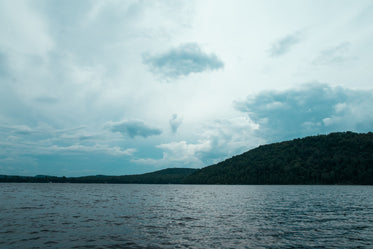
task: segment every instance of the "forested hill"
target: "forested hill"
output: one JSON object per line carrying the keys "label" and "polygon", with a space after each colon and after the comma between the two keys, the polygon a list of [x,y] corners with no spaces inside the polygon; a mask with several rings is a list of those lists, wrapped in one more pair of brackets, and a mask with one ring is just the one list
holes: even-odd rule
{"label": "forested hill", "polygon": [[261,146],[240,155],[231,158],[212,166],[206,167],[193,173],[184,180],[185,183],[202,184],[368,184],[373,185],[373,133],[361,134],[350,132],[342,132],[325,135],[313,136],[295,140]]}

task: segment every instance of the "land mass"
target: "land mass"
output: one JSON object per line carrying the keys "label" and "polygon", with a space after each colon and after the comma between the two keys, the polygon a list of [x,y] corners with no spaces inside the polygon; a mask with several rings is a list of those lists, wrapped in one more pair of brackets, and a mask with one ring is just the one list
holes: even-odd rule
{"label": "land mass", "polygon": [[60,177],[39,175],[35,177],[0,175],[0,182],[55,182],[86,183],[135,183],[158,184],[350,184],[373,185],[373,133],[360,134],[351,132],[339,132],[326,135],[320,135],[260,146],[256,148],[216,164],[201,169],[179,168],[170,168],[149,173],[136,175],[108,176],[102,175],[79,177]]}
{"label": "land mass", "polygon": [[352,184],[373,185],[373,133],[359,134],[351,132],[339,132],[326,135],[311,136],[306,138],[260,146],[254,149],[211,166],[206,167],[192,174],[184,179],[184,183],[195,184]]}
{"label": "land mass", "polygon": [[100,175],[77,177],[60,177],[44,175],[40,175],[32,177],[28,176],[18,176],[0,175],[0,182],[30,182],[41,183],[45,182],[47,183],[51,182],[58,183],[109,183],[136,184],[134,183],[143,184],[178,184],[183,183],[183,180],[189,175],[198,170],[199,169],[183,168],[169,168],[149,173],[133,175],[110,176],[104,175]]}

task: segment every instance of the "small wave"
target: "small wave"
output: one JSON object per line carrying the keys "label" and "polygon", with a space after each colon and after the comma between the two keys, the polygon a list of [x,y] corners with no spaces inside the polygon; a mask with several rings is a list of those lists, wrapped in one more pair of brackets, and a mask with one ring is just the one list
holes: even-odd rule
{"label": "small wave", "polygon": [[46,245],[54,244],[58,244],[58,242],[54,241],[47,241],[43,243]]}
{"label": "small wave", "polygon": [[26,238],[21,240],[22,241],[27,241],[34,240],[38,240],[42,237],[37,236],[39,237]]}
{"label": "small wave", "polygon": [[188,217],[183,217],[175,219],[177,221],[195,221],[200,220],[198,218],[190,217],[186,216]]}
{"label": "small wave", "polygon": [[39,209],[43,209],[43,207],[37,206],[39,207],[31,206],[26,206],[22,207],[18,207],[14,209],[26,210]]}

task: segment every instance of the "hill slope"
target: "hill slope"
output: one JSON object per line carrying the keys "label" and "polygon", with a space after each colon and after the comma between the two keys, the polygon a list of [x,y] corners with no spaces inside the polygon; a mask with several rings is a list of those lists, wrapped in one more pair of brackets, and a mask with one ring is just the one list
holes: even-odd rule
{"label": "hill slope", "polygon": [[373,184],[373,133],[361,134],[349,132],[344,132],[340,133],[332,133],[328,135],[321,135],[261,146],[257,148],[214,165],[202,169],[193,173],[184,180],[184,183],[201,184]]}

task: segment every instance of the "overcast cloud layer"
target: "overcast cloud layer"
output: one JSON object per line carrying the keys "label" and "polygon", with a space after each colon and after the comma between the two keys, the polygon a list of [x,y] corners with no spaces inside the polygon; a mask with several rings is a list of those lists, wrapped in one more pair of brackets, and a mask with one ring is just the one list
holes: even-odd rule
{"label": "overcast cloud layer", "polygon": [[238,1],[98,1],[0,0],[0,174],[36,175],[41,174],[74,176],[100,174],[130,174],[147,172],[170,167],[203,167],[266,143],[338,131],[368,132],[373,130],[372,98],[373,78],[371,66],[373,62],[373,5],[371,1]]}

